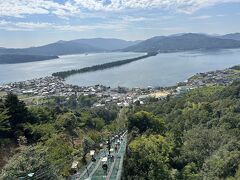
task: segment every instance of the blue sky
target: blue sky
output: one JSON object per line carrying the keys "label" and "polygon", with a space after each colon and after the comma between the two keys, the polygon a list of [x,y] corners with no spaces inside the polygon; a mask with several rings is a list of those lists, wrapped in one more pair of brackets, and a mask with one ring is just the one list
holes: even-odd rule
{"label": "blue sky", "polygon": [[25,47],[41,45],[61,40],[68,40],[82,38],[107,37],[124,39],[129,40],[140,40],[149,38],[153,36],[174,34],[178,33],[191,32],[214,34],[223,34],[235,32],[240,32],[240,0],[0,0],[0,47]]}

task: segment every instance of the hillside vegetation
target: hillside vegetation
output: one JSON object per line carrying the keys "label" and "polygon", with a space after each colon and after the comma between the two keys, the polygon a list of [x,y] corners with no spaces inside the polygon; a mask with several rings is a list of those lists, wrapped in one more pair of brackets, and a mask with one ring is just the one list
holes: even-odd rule
{"label": "hillside vegetation", "polygon": [[118,132],[124,128],[124,119],[118,116],[119,108],[113,106],[106,108],[90,108],[96,101],[95,97],[73,96],[69,99],[62,97],[54,97],[45,99],[45,106],[38,106],[28,107],[13,94],[9,94],[6,98],[0,101],[0,170],[0,179],[6,180],[13,179],[17,179],[21,177],[26,177],[30,173],[34,173],[34,179],[60,179],[65,178],[72,174],[71,165],[74,160],[79,161],[79,168],[82,168],[89,160],[89,152],[91,149],[100,150],[99,144],[105,142],[109,136]]}
{"label": "hillside vegetation", "polygon": [[240,176],[240,82],[235,82],[228,87],[218,86],[205,87],[193,90],[179,97],[170,97],[162,101],[150,98],[145,105],[135,104],[126,109],[121,110],[113,105],[103,108],[91,108],[97,97],[73,96],[69,99],[62,97],[46,98],[43,106],[28,107],[14,95],[10,94],[0,101],[0,159],[2,169],[0,179],[16,179],[20,177],[24,177],[29,173],[34,173],[34,178],[47,179],[59,179],[66,178],[72,174],[71,163],[75,160],[80,161],[79,168],[83,168],[89,158],[89,150],[94,148],[98,151],[100,143],[106,140],[110,135],[118,132],[126,127],[128,128],[128,144],[124,162],[124,178],[131,180],[139,179],[143,180],[199,180],[205,179],[213,180],[238,180]]}
{"label": "hillside vegetation", "polygon": [[124,170],[126,179],[143,179],[147,180],[158,179],[167,179],[200,180],[204,179],[215,180],[225,179],[232,180],[238,180],[240,177],[240,82],[236,82],[228,87],[207,87],[194,90],[186,94],[181,97],[168,99],[161,102],[151,102],[144,106],[136,106],[129,114],[128,126],[130,133],[130,139],[125,160],[125,166]]}

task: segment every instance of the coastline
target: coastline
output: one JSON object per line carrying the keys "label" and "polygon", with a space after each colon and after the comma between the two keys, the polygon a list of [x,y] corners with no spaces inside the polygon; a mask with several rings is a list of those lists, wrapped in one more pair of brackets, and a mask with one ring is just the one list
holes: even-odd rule
{"label": "coastline", "polygon": [[143,88],[133,88],[121,87],[113,88],[106,86],[101,85],[85,86],[79,86],[66,83],[64,79],[62,78],[51,76],[24,81],[5,84],[0,86],[0,96],[2,97],[8,93],[13,93],[19,96],[20,99],[29,101],[30,99],[32,103],[35,98],[37,103],[39,99],[49,98],[53,97],[60,96],[68,98],[72,96],[95,96],[101,100],[93,106],[97,107],[101,107],[111,103],[115,104],[122,107],[127,106],[138,101],[144,104],[150,98],[154,98],[160,100],[166,99],[168,97],[173,97],[178,96],[187,92],[193,89],[200,88],[208,86],[225,86],[229,85],[236,80],[240,80],[240,64],[226,69],[206,72],[207,73],[198,73],[194,76],[190,77],[184,82],[180,82],[173,86],[161,87],[151,87],[151,86]]}

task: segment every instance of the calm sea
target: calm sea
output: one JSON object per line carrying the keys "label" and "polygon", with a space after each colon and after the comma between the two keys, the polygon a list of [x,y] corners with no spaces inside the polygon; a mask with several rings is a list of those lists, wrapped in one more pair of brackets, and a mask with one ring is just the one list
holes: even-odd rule
{"label": "calm sea", "polygon": [[[183,52],[162,54],[135,62],[110,69],[82,74],[78,74],[67,78],[66,82],[69,83],[84,86],[99,84],[105,85],[113,87],[122,86],[126,87],[167,86],[174,85],[178,82],[184,81],[191,76],[199,72],[205,72],[214,70],[223,69],[240,64],[240,49],[236,49],[234,50],[226,50],[207,52]],[[101,54],[77,55],[63,56],[59,59],[30,63],[4,65],[0,65],[0,83],[19,81],[50,75],[54,72],[75,69],[118,60],[121,60],[142,55],[139,53],[99,53]]]}

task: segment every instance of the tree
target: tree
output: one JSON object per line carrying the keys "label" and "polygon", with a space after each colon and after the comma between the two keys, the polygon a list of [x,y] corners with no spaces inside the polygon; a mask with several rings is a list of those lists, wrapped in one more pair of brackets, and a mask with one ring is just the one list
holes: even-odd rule
{"label": "tree", "polygon": [[59,129],[66,130],[69,135],[73,135],[75,134],[74,129],[76,128],[77,124],[77,120],[76,116],[72,113],[69,112],[59,116],[57,119],[56,123],[56,127]]}
{"label": "tree", "polygon": [[12,133],[16,136],[18,136],[23,133],[23,123],[30,121],[30,115],[28,111],[24,102],[19,100],[17,96],[13,94],[8,94],[5,101],[4,106],[5,106],[7,110],[7,114],[9,117],[9,122],[11,127]]}
{"label": "tree", "polygon": [[202,174],[204,178],[215,179],[225,179],[239,175],[237,173],[240,163],[240,144],[239,140],[235,139],[229,139],[228,143],[227,143],[222,147],[218,150],[204,162]]}
{"label": "tree", "polygon": [[57,173],[58,174],[64,176],[69,176],[70,174],[71,164],[73,161],[74,154],[78,153],[77,152],[71,145],[67,137],[63,134],[57,134],[55,135],[46,141],[45,145],[47,148],[47,153],[48,151],[47,158],[48,160],[53,167],[56,167]]}
{"label": "tree", "polygon": [[87,124],[88,127],[91,128],[95,129],[100,131],[104,126],[105,124],[103,119],[101,118],[90,118],[92,119],[88,119]]}
{"label": "tree", "polygon": [[8,135],[9,131],[10,131],[9,116],[8,116],[6,111],[2,111],[2,113],[0,108],[0,138],[5,136]]}
{"label": "tree", "polygon": [[97,108],[92,110],[93,117],[95,117],[102,118],[106,123],[107,124],[111,123],[111,122],[117,118],[117,111],[115,109],[111,108],[112,109],[101,108]]}
{"label": "tree", "polygon": [[25,125],[25,129],[26,127],[29,131],[29,135],[30,134],[33,141],[44,140],[44,139],[48,139],[54,135],[54,134],[58,132],[57,131],[53,123],[43,123],[39,124],[29,124]]}
{"label": "tree", "polygon": [[182,153],[181,157],[183,162],[193,162],[198,166],[196,167],[201,168],[206,158],[210,157],[214,151],[218,150],[219,147],[224,144],[228,142],[228,138],[218,130],[216,129],[206,129],[201,127],[197,127],[188,131],[188,132],[184,134],[184,145],[182,148]]}
{"label": "tree", "polygon": [[76,109],[78,105],[78,103],[76,95],[71,95],[73,96],[70,96],[68,101],[67,102],[68,106],[73,109]]}
{"label": "tree", "polygon": [[125,165],[125,171],[127,175],[126,179],[143,179],[147,180],[158,179],[171,179],[171,169],[169,165],[170,157],[170,155],[172,147],[171,142],[168,142],[163,136],[159,135],[155,135],[145,136],[146,135],[138,137],[129,144],[129,148]]}
{"label": "tree", "polygon": [[31,122],[36,123],[44,123],[52,121],[54,117],[54,115],[51,109],[50,109],[46,107],[31,107],[29,110],[31,114],[32,115],[34,120]]}
{"label": "tree", "polygon": [[83,148],[83,163],[86,164],[87,163],[86,158],[87,152],[88,154],[90,150],[95,144],[95,142],[89,137],[85,137],[83,140],[82,146]]}
{"label": "tree", "polygon": [[198,170],[195,164],[196,163],[190,163],[188,164],[183,168],[182,177],[183,180],[198,180],[202,179],[199,177],[201,176],[197,174]]}
{"label": "tree", "polygon": [[56,175],[56,171],[53,166],[51,166],[49,162],[47,157],[48,153],[47,148],[43,146],[38,145],[36,146],[26,146],[22,147],[20,152],[19,153],[14,155],[8,162],[6,166],[2,169],[2,173],[0,175],[0,179],[5,180],[18,179],[22,177],[26,179],[28,174],[30,173],[34,173],[34,174],[33,178],[37,179],[59,179],[60,177]]}
{"label": "tree", "polygon": [[163,119],[159,117],[155,116],[151,113],[145,111],[141,111],[134,114],[129,117],[129,121],[128,126],[129,130],[131,130],[135,127],[139,129],[139,133],[142,133],[148,130],[158,133],[163,133],[165,128],[164,124],[165,124]]}

